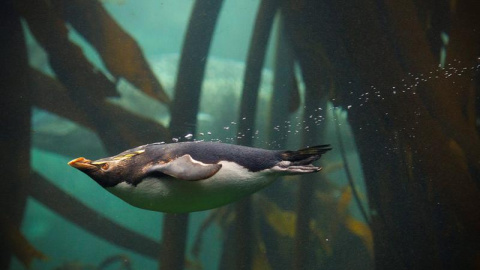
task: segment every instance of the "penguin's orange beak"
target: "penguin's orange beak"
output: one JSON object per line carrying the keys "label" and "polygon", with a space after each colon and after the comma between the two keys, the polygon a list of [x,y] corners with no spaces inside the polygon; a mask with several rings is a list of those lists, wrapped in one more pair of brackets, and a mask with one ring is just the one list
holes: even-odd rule
{"label": "penguin's orange beak", "polygon": [[80,157],[68,162],[68,166],[69,165],[80,170],[85,169],[94,169],[98,168],[96,166],[91,164],[92,161],[83,157]]}

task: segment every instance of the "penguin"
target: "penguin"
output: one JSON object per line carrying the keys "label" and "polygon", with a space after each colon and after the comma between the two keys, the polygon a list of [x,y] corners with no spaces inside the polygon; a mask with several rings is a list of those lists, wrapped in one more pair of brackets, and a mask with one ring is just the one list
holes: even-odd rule
{"label": "penguin", "polygon": [[322,168],[311,164],[332,148],[328,145],[320,145],[293,151],[269,150],[216,142],[178,142],[169,144],[161,143],[148,144],[131,149],[114,156],[92,161],[82,157],[72,160],[67,164],[86,174],[106,190],[133,206],[144,209],[168,213],[185,213],[205,210],[219,207],[238,200],[259,190],[272,183],[278,176],[314,173],[319,172]]}

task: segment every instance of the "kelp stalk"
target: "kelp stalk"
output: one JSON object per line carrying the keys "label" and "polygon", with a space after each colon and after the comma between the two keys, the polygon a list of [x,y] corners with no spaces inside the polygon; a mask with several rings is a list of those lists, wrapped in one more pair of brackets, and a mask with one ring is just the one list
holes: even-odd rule
{"label": "kelp stalk", "polygon": [[[31,93],[28,87],[27,68],[28,70],[27,53],[19,15],[13,7],[13,1],[2,1],[0,5],[0,35],[2,39],[0,50],[1,61],[0,86],[2,93],[0,104],[2,111],[0,115],[0,124],[2,128],[2,138],[0,142],[2,153],[0,160],[2,167],[2,176],[0,180],[0,189],[3,193],[0,197],[0,209],[12,223],[15,227],[19,228],[22,220],[27,196],[26,187],[30,177],[30,141]],[[12,252],[5,241],[0,241],[0,269],[9,269]]]}
{"label": "kelp stalk", "polygon": [[[79,106],[77,102],[73,101],[67,90],[58,80],[35,69],[29,68],[29,80],[31,89],[33,96],[33,105],[37,107],[65,118],[93,131],[99,133],[93,119],[88,117],[83,107]],[[169,130],[157,122],[129,112],[114,104],[109,102],[104,102],[103,110],[105,114],[109,115],[112,122],[121,128],[121,135],[128,138],[130,145],[141,145],[147,142],[164,141],[170,138]],[[75,157],[74,151],[79,150],[69,149],[64,146],[54,145],[49,144],[47,150],[58,153],[63,155]]]}
{"label": "kelp stalk", "polygon": [[106,66],[111,73],[117,80],[122,77],[129,81],[140,90],[151,97],[167,104],[171,101],[151,70],[142,52],[140,47],[134,39],[113,20],[103,6],[101,2],[94,0],[54,0],[50,2],[58,15],[64,20],[69,22],[99,53]]}
{"label": "kelp stalk", "polygon": [[[182,137],[187,134],[195,134],[196,130],[196,123],[199,106],[200,95],[204,72],[210,46],[216,23],[223,1],[221,0],[216,0],[212,1],[196,1],[194,6],[185,38],[180,61],[176,83],[173,103],[171,109],[171,117],[170,128],[172,136],[177,137]],[[185,248],[187,236],[188,218],[188,214],[165,214],[162,238],[164,248],[160,255],[160,268],[168,270],[184,270]]]}
{"label": "kelp stalk", "polygon": [[242,145],[253,145],[254,129],[255,124],[256,106],[258,98],[259,87],[260,83],[265,59],[266,49],[271,31],[275,13],[278,7],[277,0],[263,0],[260,4],[259,10],[258,10],[247,57],[246,62],[246,66],[243,83],[241,103],[240,105],[239,126],[238,130],[242,135],[242,139],[238,139],[237,142]]}
{"label": "kelp stalk", "polygon": [[[305,108],[303,116],[304,124],[304,130],[302,140],[304,146],[313,145],[320,142],[318,140],[323,134],[323,125],[318,126],[309,116],[319,114],[318,108],[326,108],[326,90],[329,83],[329,75],[327,71],[328,63],[323,53],[323,48],[316,38],[319,32],[314,32],[312,23],[319,15],[310,11],[315,10],[324,11],[316,5],[313,7],[305,7],[305,0],[298,7],[294,8],[288,5],[284,6],[283,11],[286,17],[286,29],[292,43],[292,47],[301,67],[302,75],[306,87],[305,94]],[[297,270],[314,268],[315,262],[315,258],[311,251],[312,248],[310,223],[312,214],[312,204],[315,182],[322,176],[314,175],[308,175],[303,177],[299,183],[299,187],[297,197],[297,216],[293,264],[293,269]],[[300,34],[304,34],[306,32],[309,36],[306,41]]]}
{"label": "kelp stalk", "polygon": [[[77,104],[84,112],[85,116],[89,118],[97,131],[99,136],[105,144],[105,146],[110,153],[118,153],[130,147],[134,146],[128,137],[129,133],[123,133],[123,127],[119,122],[114,120],[116,116],[107,114],[104,106],[106,97],[117,96],[116,87],[103,73],[97,72],[95,67],[86,59],[80,47],[69,40],[67,28],[64,21],[59,18],[51,7],[47,2],[43,1],[22,0],[17,2],[17,8],[25,18],[32,33],[41,46],[47,51],[50,65],[54,71],[59,81],[68,89],[67,93]],[[109,126],[104,124],[109,122]]]}
{"label": "kelp stalk", "polygon": [[195,134],[196,126],[196,122],[203,78],[209,50],[216,23],[223,1],[221,0],[215,0],[211,1],[196,1],[193,8],[188,28],[186,33],[179,65],[175,88],[174,98],[171,110],[171,118],[170,129],[173,137],[177,137],[189,134]]}
{"label": "kelp stalk", "polygon": [[[289,113],[287,113],[285,109],[288,108],[290,113],[297,106],[289,106],[294,101],[300,101],[298,100],[292,100],[292,96],[299,96],[298,87],[295,87],[296,82],[295,78],[293,53],[289,39],[285,32],[284,17],[281,12],[279,12],[278,19],[278,27],[276,35],[277,37],[276,41],[275,54],[274,70],[273,91],[271,100],[270,115],[269,141],[274,142],[279,149],[283,149],[286,147],[287,139],[287,133],[285,129],[275,129],[276,126],[284,126],[289,117]],[[292,92],[297,92],[293,94]]]}
{"label": "kelp stalk", "polygon": [[[278,4],[276,0],[263,0],[260,4],[257,14],[246,62],[246,67],[243,84],[242,95],[239,114],[239,123],[238,132],[243,137],[237,140],[237,143],[248,146],[252,146],[254,133],[255,121],[259,88],[265,58],[266,50],[272,27],[275,14],[278,8]],[[252,265],[252,246],[254,241],[254,237],[252,229],[252,211],[250,198],[246,198],[236,204],[236,215],[234,232],[236,241],[235,262],[236,269],[251,269]]]}
{"label": "kelp stalk", "polygon": [[160,248],[160,244],[151,239],[124,227],[112,221],[106,217],[87,206],[70,195],[67,194],[34,171],[32,178],[32,184],[28,190],[32,197],[59,215],[90,233],[107,241],[117,246],[129,249],[145,256],[153,259],[157,258]]}
{"label": "kelp stalk", "polygon": [[[466,74],[462,77],[446,79],[441,76],[427,80],[406,95],[389,95],[373,109],[369,108],[362,113],[352,112],[351,122],[354,130],[364,129],[362,133],[356,134],[364,168],[370,197],[375,204],[371,206],[384,217],[384,224],[374,224],[374,238],[387,240],[389,235],[391,245],[399,248],[399,253],[385,254],[380,241],[375,241],[377,268],[401,268],[392,262],[392,257],[401,256],[407,267],[447,269],[456,268],[469,268],[478,263],[480,218],[478,198],[480,194],[478,187],[478,137],[474,125],[469,119],[473,109],[470,105],[473,83]],[[392,20],[387,25],[389,29],[385,29],[384,15],[375,12],[378,2],[367,1],[362,12],[351,8],[351,3],[338,7],[338,14],[345,19],[344,29],[351,38],[351,58],[358,68],[358,72],[368,84],[381,89],[391,88],[392,82],[400,84],[402,80],[408,78],[407,73],[412,72],[419,76],[424,73],[434,72],[439,63],[431,56],[430,46],[424,46],[426,36],[420,22],[416,20],[417,7],[409,1],[402,2],[400,10],[392,0],[385,2]],[[452,25],[463,25],[451,30],[451,37],[459,36],[451,40],[446,53],[463,60],[466,67],[475,65],[478,49],[478,41],[472,48],[471,39],[479,39],[469,29],[478,19],[478,5],[464,0],[455,7],[456,12],[462,11],[462,15],[452,18]],[[385,151],[397,147],[394,140],[386,139],[396,137],[404,148],[396,151]],[[405,160],[408,170],[400,169],[396,164],[400,160]],[[368,20],[350,19],[353,14],[367,16]],[[367,119],[379,119],[375,125],[364,126]],[[422,257],[421,264],[410,259]],[[415,130],[415,137],[408,134],[407,130]],[[366,145],[367,141],[376,141],[375,145]],[[385,53],[381,55],[375,53],[380,50]],[[402,63],[408,63],[407,70]],[[385,161],[378,165],[378,159]]]}
{"label": "kelp stalk", "polygon": [[[365,175],[370,206],[378,215],[372,216],[376,267],[384,269],[427,268],[447,269],[456,268],[472,268],[478,261],[480,235],[478,230],[480,222],[478,196],[478,138],[472,118],[472,89],[474,82],[468,75],[447,79],[440,76],[423,81],[405,93],[400,95],[385,90],[402,85],[412,71],[418,76],[437,72],[438,62],[431,56],[431,48],[423,41],[426,37],[424,26],[417,20],[418,6],[409,1],[397,2],[365,1],[360,4],[354,1],[339,2],[307,0],[297,10],[291,12],[292,33],[295,37],[296,49],[302,69],[318,69],[324,56],[315,53],[323,47],[330,63],[330,72],[338,85],[337,89],[350,89],[335,93],[337,101],[346,106],[353,104],[349,112],[349,120],[355,135]],[[478,37],[469,26],[478,24],[478,6],[472,1],[464,1],[452,6],[452,26],[447,54],[461,60],[467,68],[476,65],[478,50]],[[381,100],[372,100],[363,107],[359,106],[357,98],[373,86],[383,92]],[[308,16],[313,9],[329,11],[321,16]],[[351,86],[344,84],[351,79]]]}
{"label": "kelp stalk", "polygon": [[[315,262],[315,258],[313,253],[312,233],[310,227],[310,223],[312,219],[312,205],[314,197],[315,182],[319,180],[319,176],[315,174],[310,174],[302,177],[298,184],[296,209],[297,217],[295,229],[295,239],[293,255],[293,269],[298,270],[314,268]],[[309,116],[317,113],[316,108],[326,106],[326,100],[322,100],[322,76],[313,77],[308,75],[309,71],[302,70],[305,80],[306,87],[305,104],[305,109],[303,118],[304,122],[304,129],[302,139],[304,146],[311,146],[319,143],[319,139],[323,133],[323,126],[317,126]]]}
{"label": "kelp stalk", "polygon": [[[277,20],[278,24],[275,43],[274,70],[273,90],[270,103],[270,113],[268,141],[271,142],[271,147],[278,149],[286,149],[288,138],[288,129],[284,128],[291,115],[286,110],[292,102],[291,93],[299,90],[293,85],[296,83],[294,71],[294,59],[291,47],[291,42],[285,32],[284,21],[284,16],[278,11]],[[281,269],[288,265],[291,265],[291,256],[284,256],[284,251],[281,249],[283,237],[279,237],[270,224],[262,218],[259,223],[261,235],[265,243],[266,258],[273,269]],[[284,207],[292,201],[290,200],[285,200],[285,194],[289,194],[289,188],[277,182],[275,188],[268,188],[262,191],[264,195],[277,204]],[[281,177],[278,182],[283,180]],[[297,91],[295,95],[299,94]]]}
{"label": "kelp stalk", "polygon": [[[371,228],[370,220],[368,215],[366,211],[358,194],[357,190],[350,168],[347,158],[347,155],[345,150],[342,132],[340,129],[340,123],[334,123],[336,134],[337,139],[338,137],[338,145],[341,155],[344,166],[343,165],[347,178],[348,182],[351,188],[352,193],[356,202],[365,221]],[[338,110],[336,113],[336,120],[340,119],[340,113]]]}

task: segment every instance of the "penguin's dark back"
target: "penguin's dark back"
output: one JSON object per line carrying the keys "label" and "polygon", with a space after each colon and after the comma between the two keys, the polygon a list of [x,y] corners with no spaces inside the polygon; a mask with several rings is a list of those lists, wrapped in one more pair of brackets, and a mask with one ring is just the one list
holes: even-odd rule
{"label": "penguin's dark back", "polygon": [[181,142],[183,143],[161,144],[152,144],[146,146],[146,154],[153,159],[164,160],[173,159],[188,154],[194,159],[206,163],[217,163],[221,161],[227,161],[234,162],[244,167],[253,172],[259,171],[273,167],[277,162],[281,161],[280,151],[276,151],[249,147],[230,144],[211,142]]}

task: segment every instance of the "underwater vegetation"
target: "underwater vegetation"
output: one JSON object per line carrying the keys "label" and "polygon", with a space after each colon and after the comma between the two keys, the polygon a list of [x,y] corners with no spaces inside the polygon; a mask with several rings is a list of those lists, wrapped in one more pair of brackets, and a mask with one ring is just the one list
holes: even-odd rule
{"label": "underwater vegetation", "polygon": [[[260,0],[250,4],[256,15],[241,23],[252,25],[244,59],[222,60],[213,53],[215,37],[236,35],[222,29],[222,14],[234,1],[209,0],[189,2],[183,42],[173,60],[163,55],[156,59],[150,57],[136,39],[107,9],[108,5],[128,6],[130,1],[62,0],[17,0],[0,3],[2,115],[0,202],[1,269],[26,268],[50,269],[49,260],[59,269],[103,269],[119,262],[124,269],[135,269],[137,264],[162,269],[477,269],[480,265],[480,175],[479,96],[480,8],[475,1],[401,1]],[[98,194],[94,188],[78,183],[85,179],[70,174],[64,179],[56,174],[67,160],[83,154],[98,158],[152,142],[171,141],[218,140],[239,145],[275,149],[296,149],[330,142],[334,150],[322,163],[323,173],[280,179],[271,187],[240,202],[199,214],[169,214],[145,213]],[[65,249],[77,253],[75,260],[58,255]],[[159,47],[166,36],[148,33]],[[97,63],[88,57],[86,45],[98,55]],[[72,33],[76,33],[84,45],[75,42]],[[41,49],[28,46],[32,39]],[[160,72],[154,68],[159,63],[165,64]],[[41,66],[31,65],[35,60],[44,61]],[[78,235],[93,237],[81,242]],[[108,258],[109,254],[128,254]],[[46,222],[47,215],[56,222]]]}
{"label": "underwater vegetation", "polygon": [[112,265],[118,264],[121,266],[115,269],[128,270],[133,270],[131,263],[131,259],[125,255],[115,255],[108,257],[102,261],[99,265],[94,265],[86,264],[76,261],[66,262],[55,268],[54,270],[95,270],[110,269],[109,267]]}
{"label": "underwater vegetation", "polygon": [[14,255],[28,268],[29,268],[31,264],[34,259],[46,260],[47,258],[44,254],[31,245],[22,233],[4,213],[0,217],[0,237],[4,250],[11,250]]}

